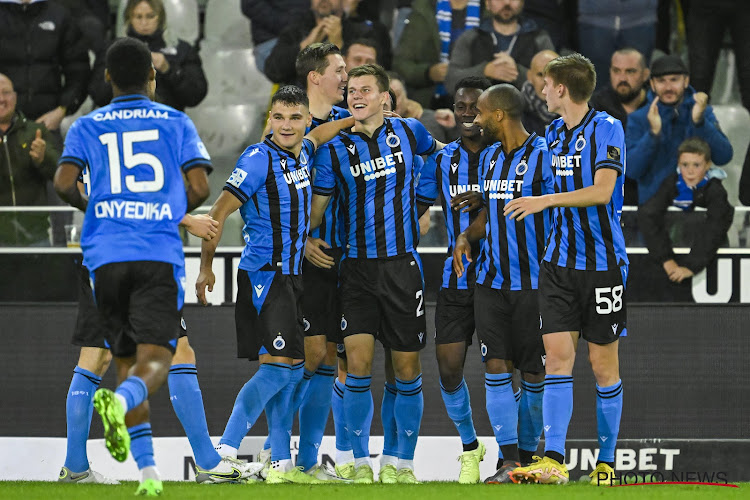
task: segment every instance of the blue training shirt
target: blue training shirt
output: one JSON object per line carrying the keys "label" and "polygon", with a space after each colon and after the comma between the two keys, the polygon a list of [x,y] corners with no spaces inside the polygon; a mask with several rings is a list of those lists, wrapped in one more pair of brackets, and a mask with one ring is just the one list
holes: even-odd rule
{"label": "blue training shirt", "polygon": [[546,210],[527,217],[523,220],[511,220],[502,213],[506,203],[515,198],[548,194],[554,191],[554,180],[549,164],[549,153],[544,139],[532,132],[523,144],[506,155],[500,143],[495,143],[484,150],[480,159],[481,187],[487,212],[486,235],[482,248],[482,258],[476,282],[495,289],[512,290],[538,289],[539,264],[543,256],[545,241],[549,232],[551,210]]}
{"label": "blue training shirt", "polygon": [[184,266],[184,256],[178,225],[186,213],[187,201],[183,172],[196,167],[211,169],[210,158],[192,122],[185,114],[167,106],[153,102],[145,96],[136,94],[114,98],[111,103],[76,120],[67,133],[64,151],[58,163],[71,163],[87,171],[87,182],[90,192],[81,235],[81,244],[85,266],[92,271],[107,263],[145,260],[163,262]]}
{"label": "blue training shirt", "polygon": [[316,176],[314,183],[314,193],[330,197],[337,189],[340,194],[346,256],[352,258],[380,258],[398,256],[413,252],[419,239],[419,230],[416,201],[419,197],[414,159],[415,155],[431,154],[435,149],[435,141],[420,122],[414,119],[402,119],[386,118],[384,124],[370,137],[362,133],[340,133],[331,141],[318,149],[315,159]]}
{"label": "blue training shirt", "polygon": [[623,182],[626,166],[626,152],[623,129],[620,121],[605,113],[589,109],[581,123],[568,130],[562,118],[555,119],[547,130],[547,141],[555,177],[555,192],[569,192],[594,185],[595,172],[601,168],[613,169],[619,174],[609,204],[586,207],[558,207],[554,209],[551,231],[544,260],[559,266],[580,270],[603,271],[629,264],[620,223],[623,200]]}
{"label": "blue training shirt", "polygon": [[[341,232],[339,227],[340,213],[338,196],[333,195],[326,209],[320,226],[310,231],[310,236],[323,239],[327,243],[333,248],[338,248],[342,246],[341,239]],[[307,132],[324,123],[341,119],[351,116],[350,112],[343,108],[334,105],[326,121],[313,117],[311,126]],[[315,177],[315,171],[313,170],[313,180]]]}
{"label": "blue training shirt", "polygon": [[476,280],[476,270],[481,242],[472,245],[473,262],[464,262],[465,273],[459,279],[453,269],[453,252],[457,236],[468,228],[481,210],[477,210],[470,212],[456,211],[451,208],[450,201],[453,197],[468,191],[480,192],[479,163],[481,150],[475,154],[464,147],[461,138],[448,144],[441,150],[431,155],[426,163],[419,185],[435,197],[439,189],[448,237],[448,246],[443,273],[442,288],[460,289],[464,290],[470,288]]}
{"label": "blue training shirt", "polygon": [[243,237],[246,244],[242,252],[239,268],[247,271],[272,270],[294,275],[300,274],[309,224],[311,204],[310,165],[315,148],[310,140],[304,138],[302,149],[298,157],[274,143],[269,135],[263,142],[250,146],[241,154],[233,171],[223,189],[229,191],[243,203],[239,211],[245,223]]}

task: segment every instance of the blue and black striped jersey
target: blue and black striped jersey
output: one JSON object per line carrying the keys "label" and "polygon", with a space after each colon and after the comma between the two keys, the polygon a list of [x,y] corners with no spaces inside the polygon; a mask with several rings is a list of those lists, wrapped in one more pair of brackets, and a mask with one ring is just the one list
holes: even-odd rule
{"label": "blue and black striped jersey", "polygon": [[443,273],[442,288],[465,289],[472,287],[476,280],[476,268],[480,254],[481,241],[472,246],[473,263],[464,262],[465,273],[459,279],[453,269],[453,251],[457,236],[466,229],[475,219],[480,210],[470,212],[456,211],[451,208],[450,201],[453,197],[468,191],[480,192],[479,169],[479,162],[481,151],[474,153],[464,147],[459,139],[448,144],[441,150],[430,156],[424,168],[420,181],[420,187],[436,197],[439,189],[448,237],[448,246]]}
{"label": "blue and black striped jersey", "polygon": [[550,226],[551,210],[545,210],[519,221],[510,219],[503,214],[506,203],[515,198],[548,194],[554,191],[553,175],[549,166],[549,157],[546,142],[533,132],[523,144],[506,155],[499,142],[485,149],[480,159],[481,187],[487,212],[486,236],[482,248],[482,262],[478,270],[477,283],[496,289],[511,290],[538,289],[539,264],[544,252],[544,246]]}
{"label": "blue and black striped jersey", "polygon": [[[338,197],[334,195],[326,209],[320,226],[310,231],[310,236],[323,239],[327,243],[333,248],[337,248],[341,247],[341,234],[338,222],[340,220],[339,207],[339,201]],[[326,122],[333,121],[351,116],[350,112],[343,108],[334,105],[327,119],[323,120],[313,117],[311,126],[307,132]],[[314,180],[315,174],[314,169],[312,173]]]}
{"label": "blue and black striped jersey", "polygon": [[417,174],[414,170],[414,156],[432,153],[435,149],[435,141],[420,122],[414,119],[398,119],[386,118],[384,124],[370,137],[362,133],[340,133],[331,141],[318,149],[315,159],[316,176],[314,182],[314,193],[330,197],[337,189],[340,195],[346,257],[354,258],[378,258],[391,257],[411,253],[415,248],[419,238],[416,202],[420,192],[416,185]]}
{"label": "blue and black striped jersey", "polygon": [[554,209],[552,225],[544,260],[559,266],[581,270],[599,271],[613,269],[628,263],[620,222],[623,200],[623,182],[626,166],[626,153],[623,129],[620,121],[603,112],[590,109],[580,124],[569,131],[561,117],[557,119],[548,127],[547,132],[551,163],[555,176],[555,192],[568,192],[593,186],[596,171],[601,168],[609,168],[618,171],[618,178],[609,204],[585,207],[559,207]]}
{"label": "blue and black striped jersey", "polygon": [[246,244],[242,253],[239,268],[248,271],[254,271],[266,269],[294,275],[300,274],[309,224],[311,204],[311,185],[309,168],[314,150],[314,144],[305,138],[299,157],[275,144],[268,136],[263,142],[248,147],[239,158],[236,166],[223,189],[229,191],[243,203],[239,211],[244,221],[243,236]]}

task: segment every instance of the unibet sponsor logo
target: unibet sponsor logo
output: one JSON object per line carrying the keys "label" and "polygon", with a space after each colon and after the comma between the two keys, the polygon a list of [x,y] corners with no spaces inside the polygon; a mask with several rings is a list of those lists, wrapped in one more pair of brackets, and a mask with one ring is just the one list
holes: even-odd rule
{"label": "unibet sponsor logo", "polygon": [[461,184],[457,185],[449,185],[450,196],[453,197],[466,192],[480,192],[481,186],[477,184]]}
{"label": "unibet sponsor logo", "polygon": [[170,205],[166,203],[158,203],[135,201],[102,201],[95,204],[95,214],[97,218],[110,218],[144,220],[155,220],[160,221],[165,219],[172,220],[173,217]]}
{"label": "unibet sponsor logo", "polygon": [[557,176],[573,176],[573,168],[580,168],[581,166],[582,159],[581,155],[572,155],[568,156],[562,155],[552,155],[552,166],[555,170]]}
{"label": "unibet sponsor logo", "polygon": [[484,190],[489,193],[489,199],[501,199],[510,200],[514,198],[514,192],[521,193],[524,181],[523,180],[493,179],[488,179],[484,181]]}
{"label": "unibet sponsor logo", "polygon": [[376,158],[354,165],[350,166],[350,171],[353,177],[357,177],[363,175],[366,181],[396,173],[396,165],[404,165],[403,152],[400,151],[395,153]]}
{"label": "unibet sponsor logo", "polygon": [[292,171],[284,172],[284,178],[288,185],[294,184],[297,190],[304,189],[310,185],[310,176],[308,168],[306,166]]}

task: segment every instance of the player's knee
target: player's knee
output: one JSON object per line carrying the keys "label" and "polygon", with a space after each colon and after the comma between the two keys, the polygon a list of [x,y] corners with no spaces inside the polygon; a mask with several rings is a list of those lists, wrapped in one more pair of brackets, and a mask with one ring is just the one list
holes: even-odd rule
{"label": "player's knee", "polygon": [[463,379],[463,370],[459,371],[446,372],[440,371],[440,382],[443,388],[447,391],[452,391],[456,389],[460,384]]}
{"label": "player's knee", "polygon": [[305,358],[306,368],[313,371],[321,364],[326,357],[328,351],[325,339],[326,338],[318,336],[319,337],[309,337],[305,339]]}
{"label": "player's knee", "polygon": [[190,345],[187,337],[181,337],[178,341],[175,353],[172,359],[171,365],[182,364],[196,364],[196,358],[195,353]]}
{"label": "player's knee", "polygon": [[393,351],[393,367],[396,378],[406,381],[412,380],[421,374],[421,366],[418,352],[399,352]]}
{"label": "player's knee", "polygon": [[494,359],[487,359],[485,363],[485,369],[486,373],[490,374],[494,374],[513,373],[514,367],[512,361],[492,358]]}
{"label": "player's knee", "polygon": [[544,371],[540,372],[522,372],[522,379],[526,382],[536,384],[544,382],[545,378],[545,372]]}

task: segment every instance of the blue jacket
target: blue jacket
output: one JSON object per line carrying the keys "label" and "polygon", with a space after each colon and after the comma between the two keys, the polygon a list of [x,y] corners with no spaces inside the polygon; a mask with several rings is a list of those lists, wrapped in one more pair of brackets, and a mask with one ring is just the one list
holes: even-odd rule
{"label": "blue jacket", "polygon": [[[706,141],[711,149],[711,161],[717,165],[725,165],[731,160],[733,153],[732,145],[719,127],[717,120],[710,105],[705,110],[703,122],[697,125],[692,122],[692,109],[695,103],[694,97],[695,89],[688,87],[680,104],[675,107],[657,103],[662,121],[662,131],[657,137],[651,134],[647,115],[651,105],[646,105],[630,114],[627,121],[626,137],[627,157],[626,176],[637,181],[639,205],[643,204],[653,196],[667,177],[673,173],[678,159],[677,151],[680,144],[687,138],[698,137]],[[649,91],[647,99],[648,103],[652,102],[656,95]]]}

